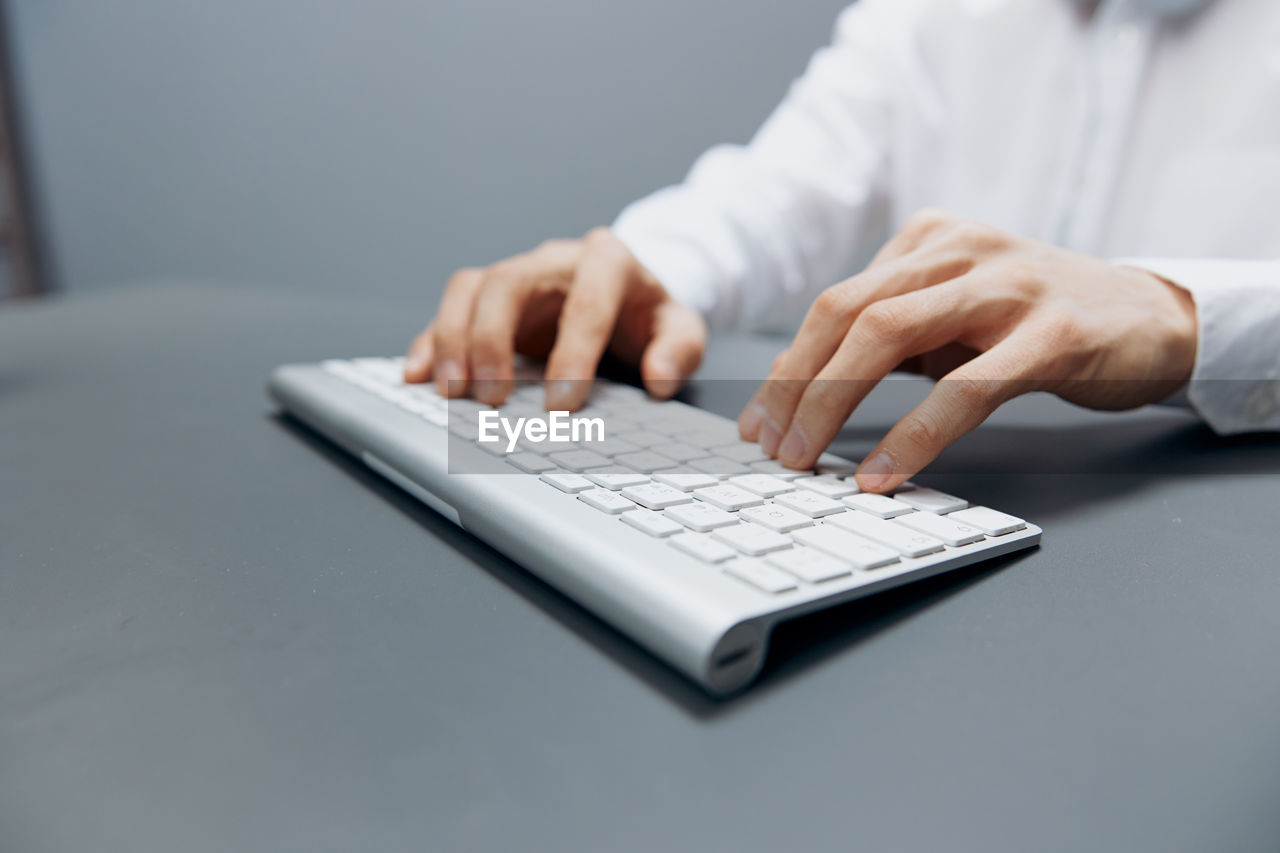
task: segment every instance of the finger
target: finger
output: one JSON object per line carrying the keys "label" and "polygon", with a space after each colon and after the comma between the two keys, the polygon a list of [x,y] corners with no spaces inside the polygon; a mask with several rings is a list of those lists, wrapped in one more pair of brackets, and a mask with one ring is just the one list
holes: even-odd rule
{"label": "finger", "polygon": [[1007,339],[941,379],[923,402],[894,426],[864,461],[856,473],[857,484],[865,491],[883,493],[896,488],[931,462],[950,444],[982,423],[1002,404],[1015,397],[1039,389],[1038,382],[1028,378],[1027,366],[1036,358],[1037,350],[1029,335],[1018,335]]}
{"label": "finger", "polygon": [[406,355],[403,374],[404,381],[408,383],[421,383],[430,379],[433,348],[433,325],[429,325],[413,341]]}
{"label": "finger", "polygon": [[496,407],[505,401],[514,384],[514,347],[518,330],[531,302],[540,290],[568,276],[576,263],[578,253],[571,242],[551,241],[528,253],[497,264],[488,270],[476,296],[468,344],[468,373],[472,381],[472,395],[480,401]]}
{"label": "finger", "polygon": [[704,355],[707,335],[705,324],[701,316],[696,310],[674,300],[669,299],[662,302],[654,309],[653,336],[643,352],[640,363],[641,377],[648,392],[659,399],[666,399],[674,395],[700,364]]}
{"label": "finger", "polygon": [[460,397],[466,393],[466,355],[470,323],[474,308],[475,297],[483,278],[483,270],[468,268],[459,271],[452,276],[447,286],[433,324],[433,374],[439,394],[446,397]]}
{"label": "finger", "polygon": [[959,338],[984,319],[991,305],[974,295],[968,282],[956,281],[877,302],[862,313],[830,361],[805,388],[793,414],[786,419],[787,428],[778,449],[778,460],[789,467],[809,468],[842,427],[848,417],[880,380],[906,358],[941,347]]}
{"label": "finger", "polygon": [[967,272],[972,266],[962,254],[932,254],[925,256],[908,256],[867,270],[823,292],[812,305],[798,333],[776,368],[758,390],[739,419],[739,429],[743,439],[759,441],[762,450],[772,456],[776,453],[786,427],[808,383],[831,358],[862,311],[876,302],[953,279]]}
{"label": "finger", "polygon": [[584,241],[584,251],[562,308],[555,343],[549,356],[546,369],[547,386],[546,403],[548,410],[577,410],[584,401],[602,355],[615,327],[624,296],[635,275],[630,255],[622,244],[604,228],[589,233]]}
{"label": "finger", "polygon": [[955,220],[950,214],[936,208],[922,208],[911,215],[902,226],[877,252],[868,266],[875,266],[904,256],[919,249],[932,236]]}

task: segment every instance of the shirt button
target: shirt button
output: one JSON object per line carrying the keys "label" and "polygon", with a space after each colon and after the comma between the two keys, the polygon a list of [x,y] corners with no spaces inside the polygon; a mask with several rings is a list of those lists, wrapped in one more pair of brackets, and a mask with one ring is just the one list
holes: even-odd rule
{"label": "shirt button", "polygon": [[1243,416],[1252,423],[1262,423],[1272,417],[1280,408],[1280,379],[1258,382],[1243,401]]}

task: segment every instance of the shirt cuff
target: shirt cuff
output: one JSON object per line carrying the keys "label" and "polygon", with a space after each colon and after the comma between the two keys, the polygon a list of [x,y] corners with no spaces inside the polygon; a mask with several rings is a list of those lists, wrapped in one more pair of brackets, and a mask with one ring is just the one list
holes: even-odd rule
{"label": "shirt cuff", "polygon": [[1163,259],[1122,259],[1116,262],[1149,271],[1187,290],[1195,303],[1198,328],[1198,345],[1194,370],[1185,395],[1198,414],[1220,435],[1280,430],[1280,294],[1280,262],[1258,261]]}

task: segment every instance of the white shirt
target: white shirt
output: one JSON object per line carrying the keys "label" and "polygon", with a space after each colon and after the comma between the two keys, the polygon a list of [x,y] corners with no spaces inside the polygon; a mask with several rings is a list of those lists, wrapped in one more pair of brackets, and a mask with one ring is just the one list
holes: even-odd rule
{"label": "white shirt", "polygon": [[1280,4],[1271,0],[1220,0],[1185,18],[1159,16],[1138,0],[1104,0],[1095,15],[1066,0],[863,0],[841,13],[831,45],[819,51],[781,104],[747,146],[717,146],[700,157],[685,180],[626,207],[613,227],[620,238],[674,295],[701,310],[714,328],[767,326],[777,317],[797,318],[821,289],[848,275],[916,209],[934,206],[1026,236],[1148,269],[1188,289],[1197,305],[1200,339],[1188,400],[1219,433],[1280,429]]}

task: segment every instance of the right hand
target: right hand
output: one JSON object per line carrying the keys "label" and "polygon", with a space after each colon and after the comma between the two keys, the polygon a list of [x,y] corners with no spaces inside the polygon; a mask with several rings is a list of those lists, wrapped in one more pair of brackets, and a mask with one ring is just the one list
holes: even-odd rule
{"label": "right hand", "polygon": [[697,310],[674,299],[608,228],[596,228],[579,240],[551,240],[530,251],[482,269],[470,268],[457,271],[449,281],[435,318],[411,344],[405,363],[404,381],[418,384],[433,378],[443,397],[470,396],[489,405],[501,405],[514,387],[514,353],[546,359],[546,409],[576,411],[583,403],[593,377],[605,349],[631,364],[638,364],[646,390],[658,398],[670,398],[701,363],[707,339],[706,325]]}

